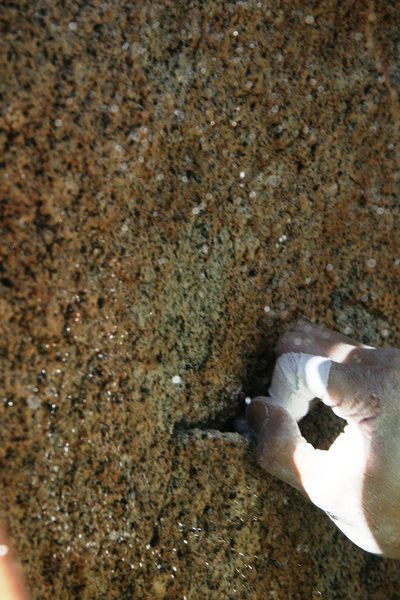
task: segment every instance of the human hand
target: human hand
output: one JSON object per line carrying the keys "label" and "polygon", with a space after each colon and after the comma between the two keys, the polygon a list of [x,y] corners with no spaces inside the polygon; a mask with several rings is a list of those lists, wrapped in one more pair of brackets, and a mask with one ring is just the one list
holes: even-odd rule
{"label": "human hand", "polygon": [[[248,425],[256,441],[256,459],[265,470],[303,492],[315,505],[324,510],[348,538],[365,550],[393,558],[400,558],[400,349],[376,349],[359,343],[341,334],[304,322],[298,322],[278,341],[276,362],[268,398],[256,397],[247,408],[246,417]],[[338,436],[328,451],[317,450],[302,437],[297,422],[308,413],[317,397],[347,423],[344,432]]]}

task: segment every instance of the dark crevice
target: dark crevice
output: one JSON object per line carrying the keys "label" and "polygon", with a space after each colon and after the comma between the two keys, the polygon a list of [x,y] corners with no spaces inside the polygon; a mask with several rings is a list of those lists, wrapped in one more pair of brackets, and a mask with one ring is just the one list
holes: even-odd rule
{"label": "dark crevice", "polygon": [[236,420],[244,418],[245,410],[245,397],[267,396],[275,360],[275,353],[271,348],[272,344],[267,343],[255,351],[252,355],[247,357],[243,378],[243,387],[235,396],[232,400],[231,406],[223,413],[212,418],[206,418],[195,421],[190,421],[184,417],[174,425],[173,435],[186,434],[193,430],[214,431],[222,433],[237,433]]}
{"label": "dark crevice", "polygon": [[232,416],[226,419],[218,419],[204,420],[193,422],[188,422],[185,418],[175,424],[173,434],[175,436],[195,430],[201,430],[208,431],[212,430],[222,432],[220,433],[236,432],[235,425],[235,421],[239,416],[243,416],[244,412],[244,404],[241,415]]}

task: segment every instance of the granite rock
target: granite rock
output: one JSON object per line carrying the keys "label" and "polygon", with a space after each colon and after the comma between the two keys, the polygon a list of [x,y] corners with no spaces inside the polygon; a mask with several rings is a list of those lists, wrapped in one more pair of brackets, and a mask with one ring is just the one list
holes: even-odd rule
{"label": "granite rock", "polygon": [[[121,1],[25,1],[2,3],[0,46],[0,187],[1,445],[2,516],[14,539],[33,599],[230,598],[259,599],[398,598],[399,565],[364,553],[344,538],[331,522],[297,493],[256,467],[244,440],[232,430],[232,418],[243,409],[244,396],[266,391],[273,364],[273,346],[288,322],[301,315],[373,344],[400,345],[398,328],[400,252],[397,229],[399,220],[399,4],[395,2],[253,0],[237,2]],[[342,426],[321,408],[305,420],[306,435],[322,448]]]}

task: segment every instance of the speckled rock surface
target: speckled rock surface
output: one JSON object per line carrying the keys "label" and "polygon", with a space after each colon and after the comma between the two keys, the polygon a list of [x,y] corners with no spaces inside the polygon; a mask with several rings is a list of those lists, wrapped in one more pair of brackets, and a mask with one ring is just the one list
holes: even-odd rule
{"label": "speckled rock surface", "polygon": [[[13,535],[34,599],[240,599],[399,598],[400,564],[368,555],[348,542],[325,516],[294,491],[258,470],[238,433],[208,434],[206,428],[228,430],[246,395],[265,391],[272,368],[274,343],[287,322],[301,315],[372,343],[399,346],[399,158],[400,4],[394,0],[379,3],[278,1],[207,2],[23,1],[2,4],[0,46],[1,67],[0,168],[1,260],[0,264],[1,444],[2,515]],[[311,439],[322,445],[339,427],[329,414],[319,409],[304,425]]]}

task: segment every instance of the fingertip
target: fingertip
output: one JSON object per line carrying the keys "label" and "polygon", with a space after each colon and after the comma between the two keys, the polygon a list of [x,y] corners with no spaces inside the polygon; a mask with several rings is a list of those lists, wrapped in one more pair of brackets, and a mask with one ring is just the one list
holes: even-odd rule
{"label": "fingertip", "polygon": [[263,397],[257,397],[252,399],[250,404],[247,405],[246,412],[246,420],[250,428],[256,437],[260,433],[266,420],[269,416],[269,408],[267,404],[267,398]]}
{"label": "fingertip", "polygon": [[238,417],[234,419],[233,424],[234,431],[243,435],[249,432],[249,426],[245,418],[239,417]]}

